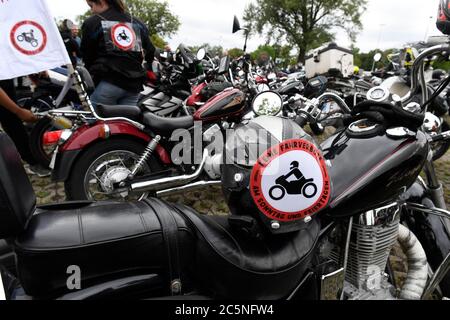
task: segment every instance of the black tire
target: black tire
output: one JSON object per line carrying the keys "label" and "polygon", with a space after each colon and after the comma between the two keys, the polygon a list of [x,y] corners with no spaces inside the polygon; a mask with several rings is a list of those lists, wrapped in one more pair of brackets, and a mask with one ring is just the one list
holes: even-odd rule
{"label": "black tire", "polygon": [[[67,200],[72,201],[85,200],[89,200],[84,184],[84,178],[88,170],[95,160],[107,153],[120,150],[132,152],[140,156],[144,151],[146,146],[145,145],[130,139],[124,138],[113,138],[113,139],[102,141],[91,146],[78,157],[71,171],[70,177],[65,182],[65,189]],[[157,172],[162,170],[162,167],[154,155],[148,160],[149,169],[153,172]]]}
{"label": "black tire", "polygon": [[44,149],[43,140],[44,134],[47,132],[52,131],[53,127],[51,118],[45,117],[39,120],[34,126],[31,131],[29,139],[30,146],[30,150],[34,159],[41,165],[45,168],[48,168],[51,162],[52,154],[50,154]]}
{"label": "black tire", "polygon": [[[435,150],[433,147],[432,145],[433,151],[433,161],[439,160],[442,157],[446,154],[450,147],[450,141],[445,141],[439,144]],[[444,120],[442,125],[441,132],[443,132],[450,131],[450,125]]]}
{"label": "black tire", "polygon": [[[283,187],[276,185],[277,186],[273,186],[269,191],[269,194],[272,199],[276,201],[278,201],[284,198],[286,193],[285,189]],[[273,193],[276,189],[280,189],[282,191],[282,195],[279,197],[275,197],[274,198]]]}

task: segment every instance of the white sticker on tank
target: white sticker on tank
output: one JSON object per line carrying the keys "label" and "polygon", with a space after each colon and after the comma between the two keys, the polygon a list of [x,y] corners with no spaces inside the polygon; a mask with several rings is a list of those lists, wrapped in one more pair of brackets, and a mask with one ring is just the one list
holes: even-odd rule
{"label": "white sticker on tank", "polygon": [[252,196],[259,209],[269,218],[280,221],[295,221],[317,213],[327,205],[330,197],[330,182],[325,161],[321,153],[313,143],[302,139],[286,141],[266,151],[259,159],[252,172],[251,185]]}

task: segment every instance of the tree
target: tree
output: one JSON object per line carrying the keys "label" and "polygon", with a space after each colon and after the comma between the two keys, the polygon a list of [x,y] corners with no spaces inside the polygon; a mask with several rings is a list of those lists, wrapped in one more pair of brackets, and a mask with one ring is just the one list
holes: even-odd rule
{"label": "tree", "polygon": [[[137,18],[147,25],[151,35],[157,35],[162,38],[171,36],[177,32],[180,26],[179,18],[171,12],[167,1],[160,2],[156,0],[127,0],[126,3],[128,11],[132,16]],[[92,14],[89,10],[85,13],[77,17],[77,20],[80,25]]]}
{"label": "tree", "polygon": [[233,48],[228,50],[228,56],[232,59],[238,58],[244,55],[244,51],[242,49],[238,48]]}
{"label": "tree", "polygon": [[304,62],[307,51],[319,46],[325,42],[333,40],[335,36],[332,32],[333,29],[340,28],[345,30],[353,41],[358,31],[362,30],[361,16],[366,8],[367,0],[256,0],[256,3],[252,3],[247,6],[244,13],[244,19],[247,24],[247,28],[253,33],[266,34],[268,40],[274,40],[279,43],[284,40],[289,44],[297,47],[299,51],[298,60]]}
{"label": "tree", "polygon": [[265,44],[267,45],[262,45],[257,48],[258,49],[251,53],[251,57],[253,61],[257,61],[259,63],[263,63],[269,55],[275,62],[277,58],[282,60],[281,67],[287,67],[291,61],[291,55],[290,55],[292,48],[291,46],[282,46],[278,44],[273,45]]}
{"label": "tree", "polygon": [[188,46],[188,49],[195,54],[196,53],[197,53],[199,49],[204,48],[209,55],[214,58],[214,57],[219,56],[217,57],[222,57],[224,53],[224,50],[222,46],[218,45],[214,46],[207,43],[205,43],[199,46]]}

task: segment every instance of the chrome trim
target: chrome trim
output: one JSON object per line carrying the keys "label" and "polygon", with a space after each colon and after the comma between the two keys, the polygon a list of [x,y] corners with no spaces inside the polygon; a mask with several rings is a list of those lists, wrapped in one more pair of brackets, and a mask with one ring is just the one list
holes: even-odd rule
{"label": "chrome trim", "polygon": [[74,131],[67,129],[68,130],[63,130],[63,132],[62,132],[59,140],[58,141],[58,146],[60,146],[62,145],[70,139],[74,133]]}
{"label": "chrome trim", "polygon": [[0,273],[0,301],[6,301],[6,291],[4,286],[1,271]]}
{"label": "chrome trim", "polygon": [[132,183],[130,187],[130,191],[137,192],[146,192],[159,191],[171,188],[182,186],[189,183],[198,178],[203,171],[207,159],[209,155],[207,150],[204,150],[202,162],[194,173],[190,175],[186,175],[174,177],[165,178],[154,180],[136,183]]}
{"label": "chrome trim", "polygon": [[145,126],[137,122],[130,119],[124,117],[104,118],[100,117],[96,112],[88,95],[84,87],[80,74],[74,68],[71,64],[67,65],[69,73],[74,79],[74,84],[80,100],[84,108],[89,109],[94,117],[98,120],[106,122],[111,121],[124,121],[129,123],[139,129],[144,131]]}
{"label": "chrome trim", "polygon": [[419,87],[419,81],[418,76],[420,71],[419,69],[423,67],[423,60],[432,55],[445,51],[450,52],[450,43],[445,43],[447,44],[437,45],[425,50],[418,56],[414,62],[411,73],[411,88],[410,92],[405,95],[405,96],[401,98],[402,102],[409,100],[412,96],[412,95],[416,93]]}
{"label": "chrome trim", "polygon": [[360,127],[359,124],[367,123],[368,120],[366,119],[362,119],[352,123],[348,128],[351,131],[355,133],[361,133],[369,131],[374,129],[378,126],[380,125],[376,124],[369,126],[364,127]]}
{"label": "chrome trim", "polygon": [[339,294],[344,291],[345,277],[345,271],[342,267],[341,269],[335,271],[329,274],[322,275],[321,279],[320,292],[320,301],[330,301],[339,300],[340,298]]}
{"label": "chrome trim", "polygon": [[105,135],[104,139],[106,139],[110,138],[111,134],[111,130],[108,124],[105,123],[103,126],[104,127]]}
{"label": "chrome trim", "polygon": [[[343,265],[344,280],[345,280],[346,272],[347,272],[348,260],[350,248],[351,236],[353,229],[353,218],[352,216],[349,220],[347,234],[345,247]],[[342,290],[340,300],[344,300],[345,294],[344,290]]]}
{"label": "chrome trim", "polygon": [[433,276],[430,280],[425,288],[424,292],[422,296],[422,300],[426,300],[430,298],[433,293],[437,288],[439,284],[450,270],[450,252],[447,256],[436,271]]}
{"label": "chrome trim", "polygon": [[157,197],[164,197],[177,194],[186,192],[187,191],[191,191],[208,187],[217,186],[219,186],[223,183],[220,181],[199,181],[194,183],[193,183],[183,186],[170,189],[163,190],[156,193]]}
{"label": "chrome trim", "polygon": [[430,214],[448,219],[450,219],[450,211],[445,210],[437,208],[429,208],[423,205],[418,204],[414,203],[406,203],[402,205],[407,209],[421,211],[425,213]]}

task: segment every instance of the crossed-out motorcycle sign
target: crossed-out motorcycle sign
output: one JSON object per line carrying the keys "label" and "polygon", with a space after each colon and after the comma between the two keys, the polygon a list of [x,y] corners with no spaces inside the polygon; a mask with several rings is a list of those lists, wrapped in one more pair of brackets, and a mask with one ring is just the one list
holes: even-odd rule
{"label": "crossed-out motorcycle sign", "polygon": [[28,55],[35,55],[43,51],[47,44],[47,34],[43,27],[39,23],[30,20],[27,20],[16,23],[10,31],[10,40],[12,45],[15,49],[23,54]]}
{"label": "crossed-out motorcycle sign", "polygon": [[132,49],[135,45],[136,37],[135,33],[132,28],[130,28],[127,24],[121,23],[117,23],[119,24],[114,25],[111,30],[111,34],[112,40],[115,46],[116,46],[122,50],[127,51]]}

